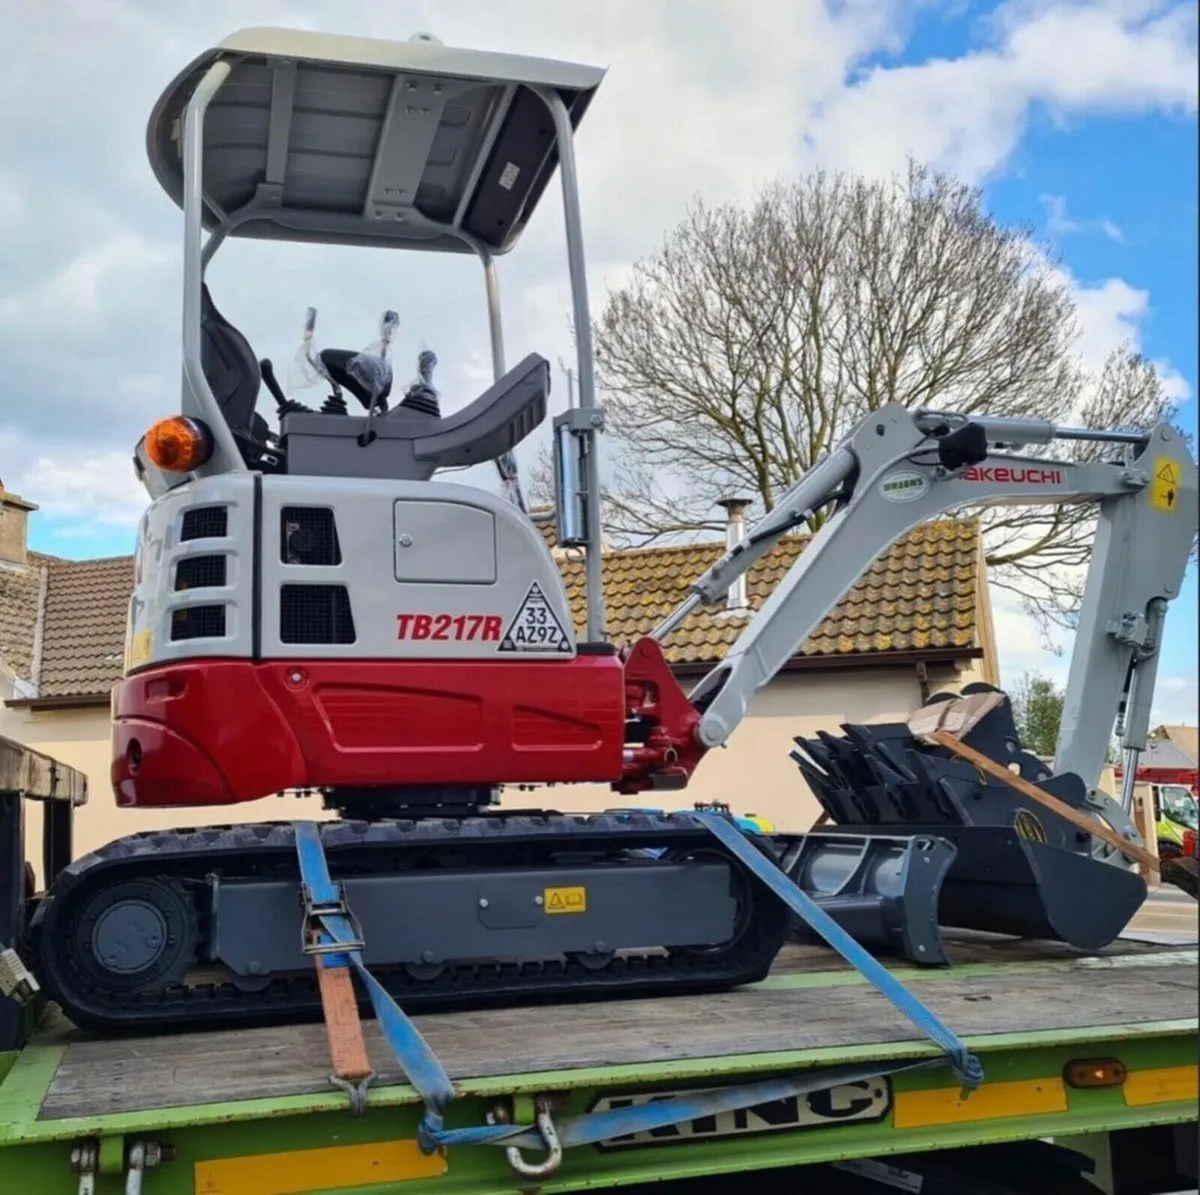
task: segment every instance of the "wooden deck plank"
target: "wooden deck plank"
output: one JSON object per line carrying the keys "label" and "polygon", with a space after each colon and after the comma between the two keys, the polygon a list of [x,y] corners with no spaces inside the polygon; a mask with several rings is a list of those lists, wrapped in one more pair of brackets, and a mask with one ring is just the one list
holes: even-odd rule
{"label": "wooden deck plank", "polygon": [[[921,1040],[921,1034],[878,993],[861,983],[835,987],[753,987],[716,995],[541,1006],[420,1016],[415,1021],[453,1079],[707,1058],[780,1051]],[[89,1040],[73,1035],[40,1112],[43,1120],[328,1091],[324,1026],[307,1025],[128,1039]],[[1198,975],[1193,953],[1165,960],[1159,948],[1122,943],[1106,952],[1117,965],[1099,966],[1094,958],[1065,961],[1051,970],[1019,969],[956,978],[952,971],[910,981],[906,985],[961,1037],[1135,1024],[1195,1013]],[[824,971],[834,970],[828,950],[790,946],[781,956],[775,975],[811,971],[818,956]],[[375,1022],[366,1023],[367,1045],[382,1084],[404,1081]],[[955,948],[957,961],[996,962],[996,943],[978,942]],[[1046,958],[1045,943],[1034,953],[1024,944],[999,952],[1003,960]],[[47,1039],[63,1032],[62,1025],[45,1030]],[[1154,959],[1138,960],[1147,950],[1156,951]]]}

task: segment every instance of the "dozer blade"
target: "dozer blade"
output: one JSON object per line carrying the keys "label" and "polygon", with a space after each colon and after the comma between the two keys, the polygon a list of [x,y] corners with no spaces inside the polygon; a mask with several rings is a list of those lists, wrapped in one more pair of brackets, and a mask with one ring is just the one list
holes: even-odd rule
{"label": "dozer blade", "polygon": [[[939,895],[957,851],[947,838],[930,835],[898,836],[887,834],[857,834],[832,831],[793,839],[781,862],[788,876],[846,931],[871,952],[893,954],[923,965],[948,965],[938,926]],[[790,939],[801,942],[821,941],[804,922],[795,917],[791,926]]]}
{"label": "dozer blade", "polygon": [[[801,871],[794,878],[863,944],[891,950],[917,963],[947,962],[936,925],[1061,941],[1082,950],[1100,949],[1121,935],[1147,896],[1146,884],[1128,860],[1053,810],[914,735],[906,724],[843,725],[844,736],[798,737],[792,758],[832,823],[792,842],[787,855]],[[1100,817],[1138,843],[1136,832],[1116,802],[1089,794],[1081,778],[1073,773],[1054,775],[1043,762],[1020,747],[1009,701],[1005,697],[964,734],[961,741],[1074,809]],[[938,858],[947,860],[930,886],[916,863],[924,843],[940,844]],[[1195,860],[1176,877],[1163,875],[1195,896],[1197,887]],[[968,685],[962,693],[1000,692],[986,685]],[[943,693],[929,703],[952,699]]]}

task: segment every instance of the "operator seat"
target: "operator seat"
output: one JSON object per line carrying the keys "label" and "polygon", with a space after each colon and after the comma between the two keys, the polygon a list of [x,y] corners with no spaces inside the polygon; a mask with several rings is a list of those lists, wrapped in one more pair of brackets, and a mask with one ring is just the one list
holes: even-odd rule
{"label": "operator seat", "polygon": [[503,456],[534,431],[545,418],[550,387],[550,362],[532,352],[482,393],[474,402],[448,415],[438,416],[436,405],[427,401],[400,404],[369,422],[366,417],[295,412],[284,416],[280,423],[289,474],[425,481],[439,469],[466,467]]}
{"label": "operator seat", "polygon": [[259,363],[247,339],[220,313],[212,299],[207,283],[203,283],[201,290],[201,364],[204,375],[223,415],[249,464],[251,458],[246,454],[265,445],[268,426],[264,418],[255,411],[262,378]]}

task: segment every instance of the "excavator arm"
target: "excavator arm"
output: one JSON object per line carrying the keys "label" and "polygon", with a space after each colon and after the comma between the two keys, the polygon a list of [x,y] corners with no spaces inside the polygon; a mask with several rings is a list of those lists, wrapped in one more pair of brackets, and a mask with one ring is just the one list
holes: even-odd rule
{"label": "excavator arm", "polygon": [[[1167,604],[1178,595],[1197,528],[1197,469],[1184,439],[1168,424],[1133,432],[1061,428],[1048,421],[966,417],[888,404],[861,421],[838,447],[801,478],[748,534],[692,585],[692,595],[649,636],[660,642],[694,610],[713,603],[784,535],[806,525],[813,513],[831,504],[834,508],[785,577],[724,658],[690,693],[690,732],[700,753],[726,742],[745,715],[756,692],[769,682],[877,557],[911,528],[956,509],[983,505],[1089,503],[1097,506],[1098,523],[1077,629],[1054,771],[1074,771],[1090,789],[1096,786],[1114,728],[1121,737],[1130,776],[1145,742]],[[1111,444],[1114,459],[1077,462],[1023,454],[1021,449],[1070,439]]]}

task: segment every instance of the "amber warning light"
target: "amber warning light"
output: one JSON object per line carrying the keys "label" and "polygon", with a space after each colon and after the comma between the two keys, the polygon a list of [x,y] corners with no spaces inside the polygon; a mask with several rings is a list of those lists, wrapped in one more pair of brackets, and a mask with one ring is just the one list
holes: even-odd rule
{"label": "amber warning light", "polygon": [[1119,1086],[1124,1083],[1127,1073],[1126,1067],[1119,1060],[1110,1058],[1075,1060],[1067,1063],[1064,1069],[1064,1078],[1066,1085],[1075,1088],[1104,1087]]}
{"label": "amber warning light", "polygon": [[189,472],[203,465],[211,457],[212,441],[208,428],[198,420],[179,415],[162,419],[153,424],[146,433],[144,440],[146,454],[152,463],[161,470],[176,473]]}

